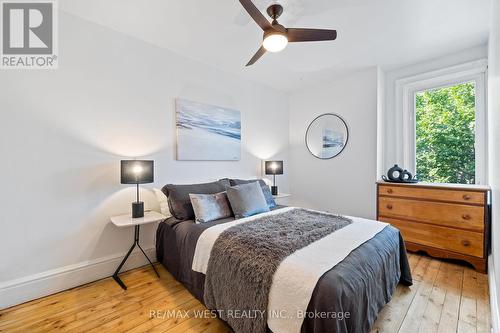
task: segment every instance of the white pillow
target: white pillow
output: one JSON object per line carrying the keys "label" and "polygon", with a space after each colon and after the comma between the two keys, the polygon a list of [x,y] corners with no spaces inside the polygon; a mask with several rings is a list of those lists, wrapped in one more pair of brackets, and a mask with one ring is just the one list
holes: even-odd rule
{"label": "white pillow", "polygon": [[273,183],[269,178],[263,177],[262,179],[269,187],[273,185]]}
{"label": "white pillow", "polygon": [[169,209],[168,204],[168,199],[166,195],[160,190],[156,188],[153,188],[154,191],[160,206],[160,210],[162,214],[166,216],[167,218],[172,216]]}

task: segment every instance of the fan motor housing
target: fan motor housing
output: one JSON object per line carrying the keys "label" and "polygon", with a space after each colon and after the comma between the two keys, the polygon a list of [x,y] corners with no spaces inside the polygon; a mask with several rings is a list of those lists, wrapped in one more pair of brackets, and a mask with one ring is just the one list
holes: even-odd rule
{"label": "fan motor housing", "polygon": [[288,38],[287,35],[286,30],[287,29],[282,26],[278,24],[277,26],[275,25],[273,25],[274,29],[271,29],[264,32],[263,39],[267,39],[265,38],[271,35],[282,35]]}
{"label": "fan motor housing", "polygon": [[270,17],[274,20],[276,20],[280,17],[283,12],[283,7],[279,4],[273,4],[267,8],[267,12]]}

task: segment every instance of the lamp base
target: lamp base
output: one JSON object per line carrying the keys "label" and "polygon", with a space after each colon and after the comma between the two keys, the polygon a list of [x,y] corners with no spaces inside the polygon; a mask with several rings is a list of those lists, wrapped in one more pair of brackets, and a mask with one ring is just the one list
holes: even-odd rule
{"label": "lamp base", "polygon": [[278,195],[278,187],[276,186],[271,186],[271,189],[272,195]]}
{"label": "lamp base", "polygon": [[132,205],[132,218],[139,218],[144,217],[144,202],[133,202]]}

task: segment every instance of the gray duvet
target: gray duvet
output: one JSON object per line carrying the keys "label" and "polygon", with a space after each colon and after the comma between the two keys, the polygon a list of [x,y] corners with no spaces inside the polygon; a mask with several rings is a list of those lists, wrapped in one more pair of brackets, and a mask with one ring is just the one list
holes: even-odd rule
{"label": "gray duvet", "polygon": [[[318,282],[312,296],[307,309],[307,315],[301,328],[301,332],[368,332],[382,307],[390,300],[396,286],[400,282],[406,285],[412,285],[412,280],[403,240],[398,230],[389,225],[374,237],[350,253],[348,257],[324,274]],[[198,238],[204,230],[214,225],[227,222],[233,219],[227,219],[201,224],[196,224],[192,221],[186,221],[180,222],[171,218],[159,225],[157,232],[157,258],[177,280],[184,284],[191,293],[203,303],[204,293],[205,275],[191,270],[193,256]],[[321,313],[343,313],[343,316],[322,316]]]}

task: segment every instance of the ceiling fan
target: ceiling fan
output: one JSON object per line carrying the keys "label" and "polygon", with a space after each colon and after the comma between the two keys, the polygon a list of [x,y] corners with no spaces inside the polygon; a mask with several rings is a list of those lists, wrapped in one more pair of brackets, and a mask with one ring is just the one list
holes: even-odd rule
{"label": "ceiling fan", "polygon": [[336,30],[315,29],[293,28],[285,28],[283,25],[279,24],[277,20],[283,12],[283,7],[278,4],[273,4],[267,8],[268,15],[272,18],[272,22],[269,22],[253,3],[251,0],[239,0],[242,5],[255,22],[262,28],[264,32],[262,45],[256,53],[245,66],[252,65],[264,55],[266,51],[273,52],[278,52],[283,50],[289,42],[305,42],[320,41],[335,40],[337,36]]}

